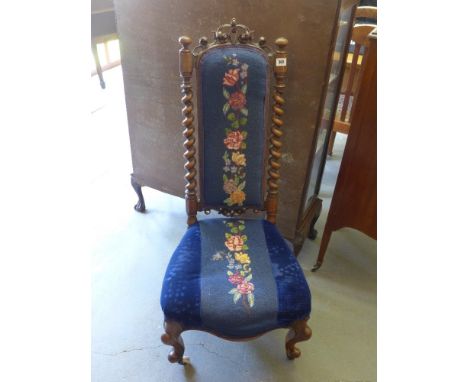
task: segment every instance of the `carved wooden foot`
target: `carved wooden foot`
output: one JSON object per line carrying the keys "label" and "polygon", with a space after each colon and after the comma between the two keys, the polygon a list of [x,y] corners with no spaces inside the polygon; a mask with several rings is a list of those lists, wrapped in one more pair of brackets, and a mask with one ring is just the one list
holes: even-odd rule
{"label": "carved wooden foot", "polygon": [[301,351],[294,345],[298,342],[305,341],[311,338],[312,332],[310,328],[307,324],[307,320],[300,320],[294,322],[291,326],[291,328],[288,333],[286,337],[286,345],[285,343],[287,357],[291,360],[300,357]]}
{"label": "carved wooden foot", "polygon": [[322,264],[322,262],[321,261],[317,261],[316,263],[311,270],[313,272],[314,272],[320,269],[320,268]]}
{"label": "carved wooden foot", "polygon": [[146,208],[144,198],[142,193],[141,186],[134,178],[132,174],[131,179],[131,184],[136,193],[138,197],[138,201],[136,205],[134,207],[135,210],[142,213],[146,211]]}
{"label": "carved wooden foot", "polygon": [[314,227],[315,222],[312,222],[309,230],[308,237],[309,239],[314,240],[315,240],[318,234],[318,232]]}
{"label": "carved wooden foot", "polygon": [[319,254],[316,263],[312,269],[312,273],[318,270],[322,265],[325,253],[327,249],[331,236],[331,232],[328,225],[326,225],[323,233],[322,238],[320,245]]}
{"label": "carved wooden foot", "polygon": [[184,365],[188,363],[188,358],[183,356],[185,349],[184,343],[182,337],[179,335],[182,333],[183,329],[180,324],[174,321],[165,321],[164,323],[165,333],[161,336],[161,340],[164,344],[168,345],[173,346],[173,350],[169,353],[168,358],[169,362],[174,363],[176,362],[180,364]]}

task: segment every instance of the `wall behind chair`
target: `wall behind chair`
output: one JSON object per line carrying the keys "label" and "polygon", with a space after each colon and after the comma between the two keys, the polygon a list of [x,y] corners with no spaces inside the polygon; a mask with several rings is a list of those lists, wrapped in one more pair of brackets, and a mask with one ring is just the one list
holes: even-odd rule
{"label": "wall behind chair", "polygon": [[117,16],[117,24],[119,33],[133,166],[136,179],[145,185],[182,197],[184,193],[184,167],[178,63],[178,37],[182,35],[192,36],[195,44],[200,36],[212,37],[212,32],[221,24],[230,22],[232,18],[256,31],[254,37],[265,36],[271,47],[277,37],[283,36],[289,39],[288,76],[284,122],[283,150],[278,225],[283,234],[290,239],[294,237],[296,222],[300,208],[300,204],[320,101],[325,82],[330,44],[339,0],[291,0],[285,1],[259,0],[233,0],[229,1],[207,0],[196,2],[189,0],[114,0]]}
{"label": "wall behind chair", "polygon": [[114,9],[114,4],[113,0],[91,0],[91,11],[92,13],[109,11]]}

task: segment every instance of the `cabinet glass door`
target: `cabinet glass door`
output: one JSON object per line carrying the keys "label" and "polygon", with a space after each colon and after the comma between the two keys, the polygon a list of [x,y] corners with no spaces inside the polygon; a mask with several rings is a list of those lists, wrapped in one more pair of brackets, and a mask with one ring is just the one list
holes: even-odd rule
{"label": "cabinet glass door", "polygon": [[339,94],[340,76],[347,54],[348,41],[347,40],[352,21],[351,18],[353,14],[353,6],[346,8],[342,8],[339,16],[338,27],[328,82],[328,87],[320,123],[318,127],[316,148],[312,164],[311,172],[303,210],[307,210],[314,197],[319,194],[322,174],[324,165],[326,160],[328,140],[333,123],[337,100]]}

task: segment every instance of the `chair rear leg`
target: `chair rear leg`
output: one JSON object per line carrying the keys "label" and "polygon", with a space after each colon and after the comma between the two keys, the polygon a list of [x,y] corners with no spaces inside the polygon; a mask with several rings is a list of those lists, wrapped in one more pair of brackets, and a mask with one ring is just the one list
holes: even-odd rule
{"label": "chair rear leg", "polygon": [[182,326],[178,323],[174,321],[165,321],[164,323],[165,333],[161,336],[161,340],[164,344],[168,345],[173,346],[173,350],[169,353],[168,358],[169,362],[174,363],[176,362],[182,365],[188,364],[188,358],[183,356],[184,355],[185,347],[182,337],[180,335],[183,331]]}
{"label": "chair rear leg", "polygon": [[298,342],[309,340],[312,335],[312,332],[310,328],[307,324],[307,320],[299,320],[292,323],[291,328],[287,334],[285,348],[286,346],[286,354],[288,359],[292,360],[301,356],[301,350],[294,346]]}

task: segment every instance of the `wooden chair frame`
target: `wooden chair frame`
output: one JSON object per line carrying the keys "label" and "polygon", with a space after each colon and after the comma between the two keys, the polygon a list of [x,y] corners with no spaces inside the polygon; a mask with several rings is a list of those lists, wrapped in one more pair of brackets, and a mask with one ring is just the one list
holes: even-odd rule
{"label": "wooden chair frame", "polygon": [[[285,49],[288,43],[287,39],[281,37],[275,40],[276,49],[274,52],[267,46],[265,37],[260,37],[258,43],[253,43],[253,32],[246,26],[238,23],[233,18],[231,23],[221,25],[214,33],[214,39],[210,44],[205,36],[199,39],[199,45],[192,50],[189,49],[193,39],[186,36],[179,37],[179,42],[182,46],[179,52],[179,61],[182,96],[181,100],[183,105],[182,112],[183,118],[182,122],[184,138],[186,179],[185,192],[187,222],[189,226],[197,222],[197,211],[204,211],[209,214],[210,210],[205,208],[197,196],[195,134],[193,106],[192,74],[195,67],[204,53],[214,47],[225,46],[249,46],[265,52],[273,59],[273,73],[275,78],[272,111],[272,121],[269,140],[267,194],[262,211],[266,211],[266,220],[275,224],[278,204],[278,187],[281,151],[282,122],[284,100],[283,95],[287,70],[287,53]],[[183,356],[185,349],[181,334],[185,330],[200,330],[196,328],[185,327],[179,322],[165,319],[164,326],[165,332],[161,337],[162,342],[173,347],[168,357],[170,362],[175,363],[186,364],[187,358]],[[299,357],[302,352],[294,346],[298,342],[308,340],[313,333],[307,324],[308,319],[298,320],[292,323],[287,334],[285,346],[287,358],[292,359]],[[236,207],[230,208],[220,207],[214,209],[226,216],[232,216],[244,214],[248,207]],[[259,336],[244,338],[230,338],[214,332],[209,333],[231,341],[243,341],[252,339]],[[261,211],[253,209],[257,213]]]}

